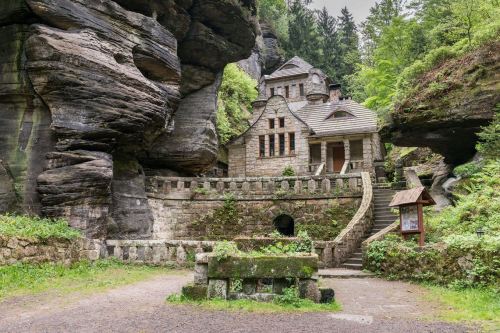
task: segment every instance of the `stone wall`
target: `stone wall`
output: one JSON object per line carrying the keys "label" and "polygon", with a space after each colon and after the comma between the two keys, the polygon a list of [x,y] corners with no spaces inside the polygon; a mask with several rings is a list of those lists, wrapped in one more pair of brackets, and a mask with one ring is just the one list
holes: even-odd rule
{"label": "stone wall", "polygon": [[[233,148],[229,145],[229,174],[231,177],[258,176],[280,176],[287,165],[292,166],[296,174],[301,175],[308,174],[309,160],[309,145],[307,140],[307,136],[309,132],[307,126],[294,116],[290,111],[284,97],[280,96],[275,96],[269,99],[265,108],[255,121],[257,121],[244,136],[235,141],[233,144],[238,145],[244,145],[246,151],[244,159],[245,161],[245,169],[243,174],[240,163],[233,164],[236,158],[232,159],[231,155],[237,147]],[[265,156],[261,157],[259,153],[259,136],[265,136],[265,145],[266,149]],[[285,140],[285,154],[280,157],[279,150],[279,134],[284,134]],[[295,149],[292,153],[289,149],[289,133],[295,133]],[[274,156],[270,156],[269,135],[274,135],[275,141]],[[285,117],[285,126],[280,129],[278,118]],[[269,119],[274,119],[275,125],[273,129],[269,128]]]}
{"label": "stone wall", "polygon": [[0,236],[0,265],[8,265],[18,263],[29,263],[34,264],[46,262],[58,263],[67,265],[79,260],[87,259],[90,260],[95,260],[101,257],[101,250],[105,249],[102,242],[98,240],[82,239],[71,240],[51,238],[46,240],[41,240],[26,238]]}
{"label": "stone wall", "polygon": [[[153,239],[207,239],[211,240],[230,239],[240,235],[250,236],[274,231],[273,219],[284,214],[293,218],[296,230],[310,230],[312,225],[327,227],[332,224],[332,219],[347,224],[351,216],[346,217],[347,212],[354,212],[359,205],[361,197],[361,176],[357,174],[317,177],[306,176],[300,177],[227,178],[198,178],[152,177],[147,178],[148,198],[154,216]],[[338,216],[328,214],[330,208],[335,208]]]}

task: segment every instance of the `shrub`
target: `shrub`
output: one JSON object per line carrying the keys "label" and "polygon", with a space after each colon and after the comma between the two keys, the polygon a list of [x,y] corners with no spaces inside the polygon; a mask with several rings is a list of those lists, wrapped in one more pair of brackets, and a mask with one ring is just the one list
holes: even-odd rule
{"label": "shrub", "polygon": [[295,176],[296,174],[292,166],[288,165],[284,168],[284,169],[282,173],[282,176]]}

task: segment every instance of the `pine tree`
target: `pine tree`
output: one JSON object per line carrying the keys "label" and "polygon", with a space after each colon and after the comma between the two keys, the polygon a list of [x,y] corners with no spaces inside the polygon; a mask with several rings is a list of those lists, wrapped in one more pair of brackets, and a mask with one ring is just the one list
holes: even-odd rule
{"label": "pine tree", "polygon": [[293,0],[289,2],[289,39],[287,44],[285,47],[288,58],[298,55],[307,61],[313,64],[319,63],[321,57],[320,40],[317,28],[316,19],[313,11],[306,6],[312,1],[310,0]]}
{"label": "pine tree", "polygon": [[339,40],[337,30],[337,22],[335,18],[329,15],[329,14],[325,6],[322,10],[317,12],[318,31],[321,38],[321,43],[322,57],[320,66],[327,75],[335,82],[339,82],[338,72],[338,68],[340,64],[339,51]]}
{"label": "pine tree", "polygon": [[339,38],[340,44],[339,51],[340,62],[338,70],[338,75],[343,88],[343,93],[349,93],[349,88],[347,85],[347,81],[346,76],[353,74],[356,70],[357,65],[361,62],[361,59],[359,49],[359,38],[357,32],[357,28],[352,15],[346,7],[341,10],[341,15],[338,19],[339,23]]}

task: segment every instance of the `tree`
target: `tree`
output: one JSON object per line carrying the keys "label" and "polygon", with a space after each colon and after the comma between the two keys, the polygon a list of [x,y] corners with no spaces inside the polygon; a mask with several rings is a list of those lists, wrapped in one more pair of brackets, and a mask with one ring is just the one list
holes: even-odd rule
{"label": "tree", "polygon": [[338,76],[344,92],[351,92],[347,84],[348,83],[346,76],[353,74],[361,60],[359,49],[359,40],[357,32],[357,28],[352,15],[346,7],[341,10],[341,15],[338,19],[339,25],[339,56],[341,60],[338,69]]}
{"label": "tree", "polygon": [[337,22],[335,18],[329,15],[329,14],[325,6],[322,10],[317,12],[317,22],[319,34],[321,38],[321,42],[320,46],[322,51],[322,59],[319,66],[333,81],[339,81],[338,70],[340,64],[339,49],[339,40],[337,30]]}

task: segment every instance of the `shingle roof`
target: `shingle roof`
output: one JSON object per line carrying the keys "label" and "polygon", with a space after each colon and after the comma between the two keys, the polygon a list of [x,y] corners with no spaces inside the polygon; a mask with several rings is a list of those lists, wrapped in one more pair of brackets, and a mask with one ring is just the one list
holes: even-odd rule
{"label": "shingle roof", "polygon": [[[295,56],[284,64],[274,72],[272,74],[265,76],[266,80],[286,77],[304,74],[308,74],[310,69],[314,67],[313,66],[301,58],[297,56]],[[292,68],[286,68],[292,66]]]}
{"label": "shingle roof", "polygon": [[422,194],[422,199],[428,201],[424,206],[430,205],[434,205],[435,202],[428,192],[425,187],[421,186],[423,187],[419,187],[407,190],[397,192],[392,199],[391,204],[390,202],[389,207],[393,207],[401,205],[416,203],[420,196]]}
{"label": "shingle roof", "polygon": [[[294,112],[314,131],[316,136],[337,135],[360,133],[372,133],[377,131],[377,118],[374,112],[359,104],[351,100],[345,100],[333,103],[326,103],[315,105],[308,104],[299,110]],[[336,118],[333,116],[336,111],[345,111],[353,116]]]}

